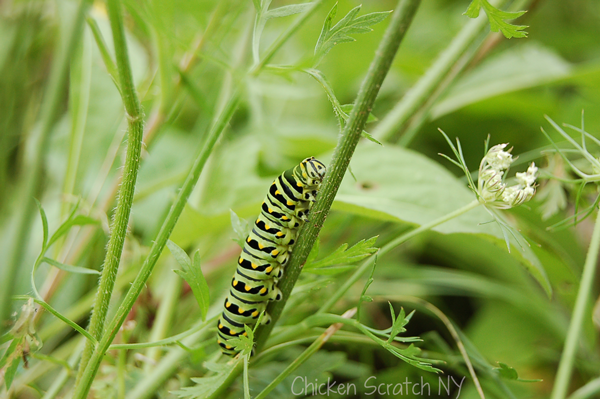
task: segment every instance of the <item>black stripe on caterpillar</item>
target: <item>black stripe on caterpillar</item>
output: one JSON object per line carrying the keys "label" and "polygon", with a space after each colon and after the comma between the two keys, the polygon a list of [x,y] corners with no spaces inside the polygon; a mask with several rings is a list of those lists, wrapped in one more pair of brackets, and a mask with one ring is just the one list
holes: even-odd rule
{"label": "black stripe on caterpillar", "polygon": [[228,341],[240,335],[246,335],[244,325],[254,327],[261,313],[265,312],[261,322],[268,325],[270,318],[265,311],[268,300],[280,300],[282,295],[276,284],[282,276],[295,242],[298,230],[308,219],[309,212],[326,172],[326,165],[312,157],[303,160],[299,165],[284,172],[274,180],[261,206],[261,211],[251,231],[245,241],[231,285],[230,291],[225,301],[223,312],[218,322],[217,342],[223,353],[233,356],[238,353]]}

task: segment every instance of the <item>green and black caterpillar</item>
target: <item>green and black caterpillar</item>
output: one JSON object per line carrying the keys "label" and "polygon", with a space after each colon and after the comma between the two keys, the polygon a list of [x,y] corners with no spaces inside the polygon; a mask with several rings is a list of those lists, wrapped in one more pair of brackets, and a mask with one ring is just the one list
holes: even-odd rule
{"label": "green and black caterpillar", "polygon": [[[284,172],[274,180],[262,204],[260,213],[250,233],[246,239],[238,261],[237,269],[232,280],[230,291],[224,303],[224,310],[218,322],[218,334],[217,341],[223,353],[233,355],[238,353],[228,341],[242,334],[246,335],[244,325],[254,326],[260,315],[265,311],[268,300],[280,300],[282,296],[277,284],[289,259],[299,229],[304,222],[308,221],[309,210],[313,203],[326,172],[326,165],[312,157],[303,160],[299,165]],[[267,325],[270,321],[270,316],[265,312],[261,322]]]}

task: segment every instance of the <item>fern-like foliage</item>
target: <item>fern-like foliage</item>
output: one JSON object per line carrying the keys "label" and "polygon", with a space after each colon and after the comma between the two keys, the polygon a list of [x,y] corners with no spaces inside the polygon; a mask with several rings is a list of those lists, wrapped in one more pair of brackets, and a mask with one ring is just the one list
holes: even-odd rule
{"label": "fern-like foliage", "polygon": [[471,18],[478,18],[481,8],[483,8],[489,20],[491,30],[494,32],[500,31],[507,38],[522,38],[527,37],[527,33],[523,30],[529,26],[523,25],[514,25],[505,21],[515,19],[526,13],[526,11],[510,12],[503,11],[493,6],[486,0],[473,0],[464,14]]}

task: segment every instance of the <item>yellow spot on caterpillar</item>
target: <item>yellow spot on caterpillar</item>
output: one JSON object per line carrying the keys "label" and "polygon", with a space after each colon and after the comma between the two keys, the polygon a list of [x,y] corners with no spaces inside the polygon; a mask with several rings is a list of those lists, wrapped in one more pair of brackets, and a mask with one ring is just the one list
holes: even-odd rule
{"label": "yellow spot on caterpillar", "polygon": [[275,235],[278,237],[284,236],[284,233],[280,232],[279,232]]}
{"label": "yellow spot on caterpillar", "polygon": [[235,335],[235,331],[231,329],[230,329],[229,333],[230,331],[230,335]]}
{"label": "yellow spot on caterpillar", "polygon": [[274,250],[270,253],[274,256],[275,256],[279,254],[279,251],[278,250]]}
{"label": "yellow spot on caterpillar", "polygon": [[250,291],[251,287],[249,285],[245,285],[245,289],[246,291]]}
{"label": "yellow spot on caterpillar", "polygon": [[229,349],[227,350],[232,349],[232,346],[228,345],[224,346],[227,348],[225,349]]}
{"label": "yellow spot on caterpillar", "polygon": [[270,265],[269,267],[265,269],[266,274],[267,273],[270,273],[273,269],[272,265],[271,267]]}
{"label": "yellow spot on caterpillar", "polygon": [[270,208],[268,208],[268,212],[271,213],[274,211]]}
{"label": "yellow spot on caterpillar", "polygon": [[241,264],[243,263],[243,260],[240,256],[238,263]]}
{"label": "yellow spot on caterpillar", "polygon": [[260,223],[260,219],[258,217],[255,223],[258,224]]}
{"label": "yellow spot on caterpillar", "polygon": [[256,267],[258,266],[254,263],[251,263],[251,267],[254,269],[258,268]]}
{"label": "yellow spot on caterpillar", "polygon": [[223,324],[219,323],[218,327],[219,329],[223,328]]}
{"label": "yellow spot on caterpillar", "polygon": [[298,187],[302,187],[304,185],[300,182],[298,182],[296,183]]}
{"label": "yellow spot on caterpillar", "polygon": [[240,307],[238,307],[238,312],[241,314],[245,313],[244,312],[244,310]]}
{"label": "yellow spot on caterpillar", "polygon": [[307,178],[307,176],[306,172],[303,172],[302,175],[304,178]]}
{"label": "yellow spot on caterpillar", "polygon": [[288,220],[290,219],[286,216],[282,216],[282,220]]}
{"label": "yellow spot on caterpillar", "polygon": [[265,229],[268,230],[270,229],[270,226],[266,224],[265,225]]}
{"label": "yellow spot on caterpillar", "polygon": [[232,305],[231,304],[228,300],[226,303],[226,307],[228,308]]}
{"label": "yellow spot on caterpillar", "polygon": [[279,190],[276,190],[275,193],[275,195],[279,195],[280,194]]}
{"label": "yellow spot on caterpillar", "polygon": [[287,201],[287,205],[290,206],[295,204],[291,201]]}
{"label": "yellow spot on caterpillar", "polygon": [[260,243],[258,243],[258,245],[259,249],[263,249],[265,247]]}
{"label": "yellow spot on caterpillar", "polygon": [[238,281],[236,280],[234,280],[232,285],[235,287],[238,283]]}
{"label": "yellow spot on caterpillar", "polygon": [[241,335],[247,336],[247,332],[245,332]]}
{"label": "yellow spot on caterpillar", "polygon": [[256,311],[252,313],[252,317],[256,317],[260,314],[258,313],[260,312]]}
{"label": "yellow spot on caterpillar", "polygon": [[260,291],[261,294],[263,294],[268,290],[266,288],[262,288]]}
{"label": "yellow spot on caterpillar", "polygon": [[222,342],[219,338],[217,341],[218,344],[221,344]]}
{"label": "yellow spot on caterpillar", "polygon": [[249,236],[246,241],[247,241],[249,244],[252,240]]}

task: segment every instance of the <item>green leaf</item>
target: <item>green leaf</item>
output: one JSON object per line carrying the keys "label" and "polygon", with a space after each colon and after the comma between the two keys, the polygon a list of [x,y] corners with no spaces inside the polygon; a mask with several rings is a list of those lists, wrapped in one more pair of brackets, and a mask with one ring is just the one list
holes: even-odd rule
{"label": "green leaf", "polygon": [[380,145],[381,146],[383,146],[383,144],[379,141],[376,139],[370,134],[364,130],[363,130],[361,134],[363,138],[365,138],[372,142],[373,142]]}
{"label": "green leaf", "polygon": [[357,17],[361,7],[360,5],[349,11],[347,15],[338,22],[335,26],[331,27],[334,18],[337,12],[337,2],[330,11],[324,22],[323,26],[314,51],[314,66],[318,65],[324,56],[336,45],[340,43],[356,41],[348,35],[352,34],[365,33],[372,31],[371,26],[380,22],[388,16],[391,11],[385,12],[376,12]]}
{"label": "green leaf", "polygon": [[[62,236],[68,232],[70,228],[77,225],[81,226],[91,224],[99,224],[99,221],[88,216],[84,215],[80,215],[74,216],[73,212],[69,217],[55,232],[50,239],[48,243],[48,247],[52,245],[55,242]],[[77,209],[75,207],[74,211]]]}
{"label": "green leaf", "polygon": [[100,275],[101,273],[97,270],[76,266],[65,264],[55,260],[43,256],[42,261],[58,268],[65,271],[74,273],[83,274],[95,274]]}
{"label": "green leaf", "polygon": [[244,219],[239,218],[237,214],[232,210],[230,209],[231,224],[237,236],[238,237],[233,239],[239,246],[243,248],[245,244],[245,241],[251,231],[251,227],[248,222]]}
{"label": "green leaf", "polygon": [[0,368],[5,367],[4,376],[5,385],[7,390],[11,389],[10,388],[20,362],[21,356],[19,353],[23,350],[22,349],[17,353],[19,347],[23,345],[23,339],[16,339],[11,342],[11,344],[5,353],[5,357],[1,360]]}
{"label": "green leaf", "polygon": [[464,14],[471,18],[477,18],[479,15],[481,7],[485,11],[489,21],[491,30],[495,32],[501,31],[504,36],[509,39],[513,37],[520,38],[527,37],[527,32],[522,30],[529,26],[519,25],[513,25],[505,21],[515,19],[526,13],[526,11],[508,12],[500,10],[491,5],[487,0],[472,0],[472,1]]}
{"label": "green leaf", "polygon": [[305,270],[322,268],[335,265],[355,263],[367,257],[376,252],[378,248],[373,246],[378,236],[376,236],[366,240],[362,240],[348,249],[348,244],[343,244],[332,253],[326,257],[318,261],[314,261],[306,264],[304,268]]}
{"label": "green leaf", "polygon": [[519,378],[517,371],[513,368],[503,363],[498,362],[500,368],[493,368],[498,372],[501,377],[505,379],[523,382],[540,382],[544,380],[540,379],[523,379]]}
{"label": "green leaf", "polygon": [[391,303],[389,303],[392,321],[392,326],[390,334],[388,339],[388,343],[393,341],[396,336],[401,333],[407,330],[403,328],[408,322],[407,318],[406,320],[404,309],[402,307],[399,316],[395,318],[395,312],[393,307]]}
{"label": "green leaf", "polygon": [[45,212],[41,205],[41,204],[36,198],[35,200],[39,210],[42,221],[43,229],[43,240],[42,253],[46,251],[45,250],[48,246],[48,242],[49,230],[47,217]]}
{"label": "green leaf", "polygon": [[174,270],[174,272],[184,279],[189,285],[199,305],[203,321],[206,316],[210,302],[208,285],[201,271],[200,258],[199,251],[195,251],[193,259],[193,265],[185,252],[169,239],[167,246],[182,268],[184,270]]}
{"label": "green leaf", "polygon": [[284,17],[304,12],[315,5],[311,3],[304,3],[302,4],[295,4],[279,7],[268,11],[265,16],[267,19],[274,18]]}
{"label": "green leaf", "polygon": [[[349,116],[352,111],[354,107],[354,104],[350,103],[352,104],[347,104],[341,105],[341,109],[345,114]],[[378,121],[379,119],[374,115],[370,112],[368,116],[367,121],[366,123],[370,123]]]}
{"label": "green leaf", "polygon": [[192,381],[197,385],[181,388],[180,390],[173,392],[181,398],[207,398],[217,391],[225,382],[230,375],[236,368],[242,359],[242,357],[239,357],[231,361],[225,363],[205,362],[203,366],[214,374],[210,377],[196,378],[192,378]]}

